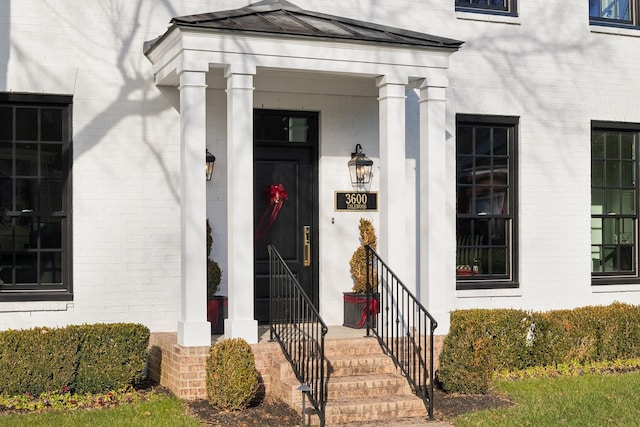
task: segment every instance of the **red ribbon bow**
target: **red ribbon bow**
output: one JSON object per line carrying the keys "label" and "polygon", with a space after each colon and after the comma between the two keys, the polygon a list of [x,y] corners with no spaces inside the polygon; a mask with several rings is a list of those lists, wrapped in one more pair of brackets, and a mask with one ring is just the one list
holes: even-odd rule
{"label": "red ribbon bow", "polygon": [[272,184],[266,187],[265,192],[269,200],[269,204],[262,215],[255,232],[254,241],[256,241],[265,236],[275,221],[283,205],[283,201],[288,200],[288,195],[282,184],[280,183],[276,185]]}
{"label": "red ribbon bow", "polygon": [[359,321],[356,326],[358,328],[362,328],[366,321],[368,314],[375,315],[379,313],[379,304],[377,298],[370,297],[368,305],[363,306],[361,317]]}

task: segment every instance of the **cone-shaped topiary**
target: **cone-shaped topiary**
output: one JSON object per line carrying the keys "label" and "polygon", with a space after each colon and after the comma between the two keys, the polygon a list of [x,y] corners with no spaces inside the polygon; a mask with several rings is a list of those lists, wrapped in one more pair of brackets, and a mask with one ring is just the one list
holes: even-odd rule
{"label": "cone-shaped topiary", "polygon": [[206,368],[206,385],[208,401],[215,409],[229,411],[237,411],[246,408],[255,397],[259,386],[254,356],[249,344],[241,338],[226,339],[211,346]]}
{"label": "cone-shaped topiary", "polygon": [[[357,293],[366,293],[366,272],[367,266],[365,246],[369,244],[375,251],[377,248],[377,239],[375,233],[375,229],[369,220],[361,218],[359,224],[360,238],[361,244],[355,252],[354,252],[350,262],[351,273],[354,283],[352,290]],[[376,283],[377,281],[375,277],[372,278],[372,283]]]}
{"label": "cone-shaped topiary", "polygon": [[213,242],[212,233],[212,229],[210,225],[208,218],[206,222],[207,236],[207,297],[210,298],[215,295],[218,291],[221,280],[222,272],[217,262],[213,261],[210,257]]}

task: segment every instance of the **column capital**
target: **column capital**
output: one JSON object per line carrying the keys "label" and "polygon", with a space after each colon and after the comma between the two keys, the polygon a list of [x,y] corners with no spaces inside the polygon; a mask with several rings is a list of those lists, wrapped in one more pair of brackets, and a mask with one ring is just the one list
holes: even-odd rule
{"label": "column capital", "polygon": [[209,63],[202,60],[201,55],[196,52],[192,51],[184,51],[181,55],[179,62],[177,65],[176,73],[180,75],[185,72],[196,72],[207,73],[209,70]]}
{"label": "column capital", "polygon": [[256,66],[252,64],[239,64],[235,63],[233,64],[229,64],[225,66],[224,73],[224,77],[229,78],[235,75],[255,75],[257,71],[256,70]]}
{"label": "column capital", "polygon": [[190,87],[207,87],[206,80],[206,72],[189,70],[181,70],[179,73],[180,81],[178,89],[189,86]]}
{"label": "column capital", "polygon": [[408,83],[408,76],[392,75],[383,75],[376,78],[376,87],[380,88],[385,86],[392,85],[399,85],[406,86]]}

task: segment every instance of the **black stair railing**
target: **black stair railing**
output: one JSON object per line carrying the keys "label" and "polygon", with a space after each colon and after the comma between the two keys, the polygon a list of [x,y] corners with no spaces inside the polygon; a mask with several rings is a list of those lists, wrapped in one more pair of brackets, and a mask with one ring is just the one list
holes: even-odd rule
{"label": "black stair railing", "polygon": [[318,414],[321,427],[325,424],[326,387],[328,371],[324,350],[324,342],[328,329],[318,312],[274,246],[269,245],[270,303],[270,340],[278,342],[285,356],[290,363],[298,380],[311,389],[307,394],[309,401]]}
{"label": "black stair railing", "polygon": [[437,322],[417,299],[388,267],[374,250],[369,245],[365,246],[367,263],[367,325],[367,337],[373,332],[383,348],[408,380],[414,391],[424,402],[428,412],[429,419],[433,420],[434,352],[434,332],[437,326]]}

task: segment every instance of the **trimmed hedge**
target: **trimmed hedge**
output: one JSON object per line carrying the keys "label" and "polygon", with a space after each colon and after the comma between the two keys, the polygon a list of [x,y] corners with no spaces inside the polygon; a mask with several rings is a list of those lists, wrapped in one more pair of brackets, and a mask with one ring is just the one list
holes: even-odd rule
{"label": "trimmed hedge", "polygon": [[97,324],[95,325],[69,326],[65,328],[36,328],[28,330],[11,330],[0,332],[0,394],[15,395],[27,393],[37,396],[43,393],[65,390],[82,393],[97,393],[120,389],[138,382],[143,379],[150,331],[145,326],[136,324]]}
{"label": "trimmed hedge", "polygon": [[449,333],[444,341],[437,378],[446,392],[471,393],[486,393],[490,388],[495,372],[519,370],[535,367],[579,364],[640,358],[640,307],[619,303],[606,306],[591,306],[570,310],[559,310],[547,312],[529,312],[505,309],[493,310],[483,309],[454,311],[451,315],[451,325]]}

